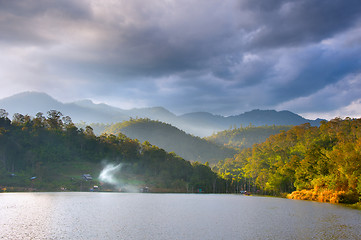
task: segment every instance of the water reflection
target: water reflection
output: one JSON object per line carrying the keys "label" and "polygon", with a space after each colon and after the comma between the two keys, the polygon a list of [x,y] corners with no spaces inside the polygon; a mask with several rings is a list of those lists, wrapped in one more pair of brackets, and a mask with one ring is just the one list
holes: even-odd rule
{"label": "water reflection", "polygon": [[91,193],[9,193],[0,195],[0,239],[357,239],[361,234],[359,226],[361,222],[361,212],[336,205],[274,198],[250,197],[235,195],[162,194]]}

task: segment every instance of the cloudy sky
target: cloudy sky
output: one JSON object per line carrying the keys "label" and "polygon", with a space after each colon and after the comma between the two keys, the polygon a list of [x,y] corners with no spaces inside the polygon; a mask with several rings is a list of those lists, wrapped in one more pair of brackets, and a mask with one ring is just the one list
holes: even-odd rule
{"label": "cloudy sky", "polygon": [[256,109],[289,110],[310,118],[322,117],[329,119],[337,116],[361,117],[361,0],[269,0],[265,1],[245,0],[151,0],[0,0],[0,99],[24,91],[43,91],[64,103],[85,98],[123,108],[161,106],[177,114],[198,111],[206,111],[216,114],[233,115]]}

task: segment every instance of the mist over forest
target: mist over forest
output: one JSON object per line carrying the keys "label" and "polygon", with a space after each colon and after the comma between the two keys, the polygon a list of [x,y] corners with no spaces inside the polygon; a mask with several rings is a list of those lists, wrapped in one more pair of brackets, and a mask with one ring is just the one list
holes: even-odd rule
{"label": "mist over forest", "polygon": [[[226,116],[216,115],[206,112],[193,112],[180,115],[176,115],[162,107],[140,108],[131,109],[127,110],[114,107],[104,104],[96,104],[89,100],[81,100],[69,103],[63,103],[44,93],[38,92],[24,92],[0,100],[0,104],[1,108],[6,109],[11,117],[16,113],[28,114],[34,116],[39,112],[45,113],[51,109],[55,109],[71,117],[74,123],[86,125],[95,124],[108,124],[121,122],[136,118],[148,118],[152,120],[158,120],[162,122],[170,124],[190,134],[201,137],[209,136],[214,133],[232,128],[246,127],[250,125],[256,126],[289,125],[297,125],[309,122],[314,126],[318,126],[323,119],[309,120],[289,111],[261,110],[254,110],[237,115],[231,116]],[[103,131],[98,131],[98,135]]]}

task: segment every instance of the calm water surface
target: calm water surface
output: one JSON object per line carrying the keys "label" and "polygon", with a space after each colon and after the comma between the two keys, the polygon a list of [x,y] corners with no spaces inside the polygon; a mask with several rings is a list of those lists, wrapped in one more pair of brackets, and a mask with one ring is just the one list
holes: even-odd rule
{"label": "calm water surface", "polygon": [[330,204],[282,199],[233,195],[162,194],[97,193],[2,193],[0,197],[0,239],[157,239],[294,239],[361,239],[361,211]]}

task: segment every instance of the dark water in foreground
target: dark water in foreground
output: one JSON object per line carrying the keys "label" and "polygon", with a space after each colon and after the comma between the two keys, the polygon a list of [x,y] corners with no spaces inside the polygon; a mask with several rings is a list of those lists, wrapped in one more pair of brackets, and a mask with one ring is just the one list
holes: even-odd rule
{"label": "dark water in foreground", "polygon": [[160,194],[97,193],[2,193],[0,197],[0,239],[170,239],[295,239],[361,239],[361,211],[347,208],[337,205],[274,198],[250,197],[235,195]]}

